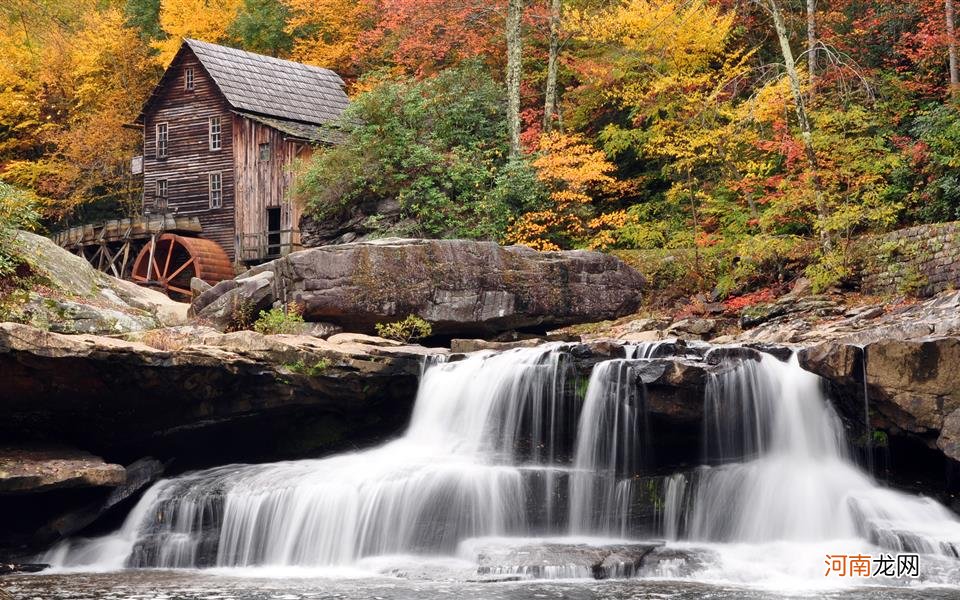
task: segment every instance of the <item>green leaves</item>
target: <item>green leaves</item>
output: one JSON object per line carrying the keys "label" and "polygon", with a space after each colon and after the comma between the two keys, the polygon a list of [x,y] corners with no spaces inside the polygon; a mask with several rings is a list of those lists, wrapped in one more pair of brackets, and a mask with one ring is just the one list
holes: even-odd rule
{"label": "green leaves", "polygon": [[530,167],[525,162],[509,163],[507,155],[503,90],[478,63],[469,63],[426,80],[384,79],[379,74],[371,77],[378,83],[355,99],[342,120],[349,137],[343,145],[317,152],[299,179],[295,195],[305,203],[309,213],[318,218],[337,218],[364,206],[375,206],[379,201],[399,199],[403,218],[415,230],[403,233],[433,237],[450,236],[498,240],[515,214],[536,204],[544,195]]}

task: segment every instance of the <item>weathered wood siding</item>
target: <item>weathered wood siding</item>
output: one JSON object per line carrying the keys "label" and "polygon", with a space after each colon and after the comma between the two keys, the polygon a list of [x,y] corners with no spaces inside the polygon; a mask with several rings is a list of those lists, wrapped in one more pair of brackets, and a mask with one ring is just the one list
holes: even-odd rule
{"label": "weathered wood siding", "polygon": [[[239,240],[248,240],[257,235],[265,234],[268,230],[267,209],[280,207],[281,211],[281,230],[295,230],[299,222],[301,210],[288,196],[294,181],[293,163],[297,158],[307,159],[312,151],[311,147],[305,143],[286,139],[284,133],[262,124],[235,114],[232,127],[235,170],[236,194],[239,199],[235,216],[235,228]],[[270,155],[268,160],[261,160],[261,148],[262,144],[269,144]],[[291,240],[284,236],[283,244],[299,244],[299,234]],[[254,257],[244,254],[241,259]]]}
{"label": "weathered wood siding", "polygon": [[[157,92],[159,96],[144,118],[144,203],[146,209],[155,210],[156,180],[168,179],[168,206],[170,210],[176,209],[179,215],[196,215],[200,220],[203,230],[202,236],[220,244],[232,260],[236,259],[235,253],[234,206],[235,208],[232,115],[227,104],[192,52],[188,50],[180,55],[180,59],[170,67],[171,72]],[[209,173],[221,171],[222,181],[222,207],[210,209],[209,192]],[[169,138],[166,158],[156,158],[156,123],[168,123]],[[209,117],[221,116],[221,149],[209,150]],[[185,89],[184,73],[189,66],[194,72],[194,90]]]}

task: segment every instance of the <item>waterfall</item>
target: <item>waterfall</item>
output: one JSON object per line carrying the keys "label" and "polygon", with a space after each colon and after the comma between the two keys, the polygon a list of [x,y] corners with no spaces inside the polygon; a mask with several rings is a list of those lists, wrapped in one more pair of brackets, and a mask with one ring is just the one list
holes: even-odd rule
{"label": "waterfall", "polygon": [[639,474],[642,461],[641,436],[644,416],[642,390],[636,383],[636,377],[629,360],[614,360],[601,363],[594,367],[588,386],[577,433],[577,443],[572,473],[570,477],[570,525],[572,533],[585,534],[598,533],[625,536],[630,503],[632,499],[632,478]]}
{"label": "waterfall", "polygon": [[[666,539],[682,543],[786,544],[851,539],[896,550],[955,555],[960,547],[960,522],[935,501],[882,488],[852,462],[839,418],[823,394],[821,379],[801,369],[795,356],[785,363],[769,355],[731,354],[719,364],[701,361],[709,373],[703,405],[702,466],[658,479],[645,474],[649,442],[670,431],[650,431],[647,425],[646,392],[640,377],[651,361],[670,361],[675,348],[656,342],[625,348],[625,357],[595,364],[582,399],[569,353],[562,345],[472,355],[456,362],[432,360],[425,364],[410,423],[402,437],[371,449],[324,458],[253,465],[226,465],[159,481],[144,494],[119,531],[98,539],[66,541],[45,557],[55,565],[91,568],[156,567],[339,566],[378,556],[454,556],[468,539],[599,538],[632,539],[656,528]],[[546,565],[538,573],[581,573],[582,569]]]}
{"label": "waterfall", "polygon": [[711,376],[705,399],[704,453],[706,465],[686,475],[674,476],[665,482],[663,535],[691,540],[758,543],[780,541],[806,542],[859,538],[897,551],[916,551],[956,556],[960,546],[960,524],[945,507],[928,498],[917,497],[880,487],[851,461],[840,420],[824,396],[820,378],[800,368],[796,355],[785,363],[765,354],[760,360],[747,360],[726,371]]}
{"label": "waterfall", "polygon": [[866,344],[861,347],[862,390],[863,394],[864,428],[864,443],[866,456],[867,468],[871,474],[875,473],[874,460],[873,432],[870,419],[869,394],[868,388],[867,369],[868,352]]}
{"label": "waterfall", "polygon": [[[409,428],[400,439],[368,451],[343,454],[326,459],[293,461],[260,465],[228,465],[158,482],[129,517],[122,532],[104,541],[57,549],[52,556],[58,564],[125,564],[132,567],[169,567],[278,565],[346,565],[364,556],[403,553],[451,553],[462,539],[481,536],[529,534],[553,523],[560,464],[568,460],[576,415],[566,355],[554,346],[476,355],[458,362],[436,362],[424,371]],[[530,515],[530,507],[544,508],[545,515]]]}

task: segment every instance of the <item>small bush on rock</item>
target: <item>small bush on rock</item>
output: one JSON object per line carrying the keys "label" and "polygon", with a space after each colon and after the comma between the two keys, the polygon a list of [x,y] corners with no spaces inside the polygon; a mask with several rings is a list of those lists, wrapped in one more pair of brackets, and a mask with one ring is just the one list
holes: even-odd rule
{"label": "small bush on rock", "polygon": [[376,330],[379,336],[385,338],[406,343],[422,339],[430,336],[432,332],[432,328],[429,322],[415,315],[410,315],[403,320],[387,324],[377,323]]}
{"label": "small bush on rock", "polygon": [[297,332],[304,321],[302,314],[302,307],[295,303],[290,303],[284,308],[273,308],[269,311],[260,311],[259,317],[252,328],[259,333],[267,335],[282,334],[289,334]]}
{"label": "small bush on rock", "polygon": [[234,304],[231,310],[229,323],[227,330],[233,332],[247,330],[251,329],[254,324],[254,313],[255,307],[248,299],[241,299]]}

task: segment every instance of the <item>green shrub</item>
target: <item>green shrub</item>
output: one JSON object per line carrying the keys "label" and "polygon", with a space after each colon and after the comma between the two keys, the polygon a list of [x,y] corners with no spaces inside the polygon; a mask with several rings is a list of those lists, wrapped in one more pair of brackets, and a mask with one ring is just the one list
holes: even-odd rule
{"label": "green shrub", "polygon": [[0,181],[0,277],[8,276],[13,273],[22,262],[17,251],[16,231],[22,229],[34,229],[39,221],[39,213],[37,209],[37,199],[33,194],[14,187]]}
{"label": "green shrub", "polygon": [[268,311],[260,311],[259,317],[252,327],[259,333],[267,335],[296,333],[304,322],[302,315],[302,308],[295,303],[291,303],[284,308],[275,307]]}
{"label": "green shrub", "polygon": [[429,322],[415,315],[410,315],[403,320],[387,324],[377,323],[376,328],[377,333],[381,337],[406,343],[429,337],[432,332],[432,328]]}
{"label": "green shrub", "polygon": [[509,160],[502,88],[479,63],[469,62],[429,78],[383,79],[383,73],[372,74],[373,87],[356,97],[342,117],[343,143],[316,151],[302,166],[293,192],[307,214],[318,220],[338,219],[357,211],[366,212],[385,202],[399,201],[400,214],[371,223],[375,232],[392,231],[395,226],[412,236],[500,239],[516,214],[535,208],[546,199],[546,191],[527,160]]}
{"label": "green shrub", "polygon": [[308,364],[301,359],[291,364],[283,365],[290,371],[296,373],[313,377],[318,376],[328,369],[331,363],[328,358],[321,358],[312,364]]}

